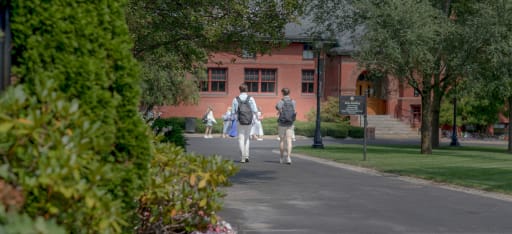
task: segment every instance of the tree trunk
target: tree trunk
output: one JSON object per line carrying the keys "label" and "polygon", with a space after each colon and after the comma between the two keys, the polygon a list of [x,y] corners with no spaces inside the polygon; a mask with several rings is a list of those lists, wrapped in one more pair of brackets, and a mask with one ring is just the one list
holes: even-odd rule
{"label": "tree trunk", "polygon": [[512,153],[512,131],[511,127],[512,113],[512,96],[511,96],[509,97],[508,98],[508,121],[509,119],[508,128],[508,146],[507,151],[510,153]]}
{"label": "tree trunk", "polygon": [[432,154],[432,113],[431,108],[432,102],[431,95],[432,97],[432,92],[431,88],[428,92],[424,92],[422,96],[422,106],[421,113],[422,111],[421,132],[421,154]]}
{"label": "tree trunk", "polygon": [[443,94],[441,91],[440,87],[438,87],[434,89],[434,94],[431,108],[432,116],[432,126],[431,124],[432,132],[431,140],[432,142],[432,147],[436,148],[440,146],[439,133],[439,119],[441,104],[441,102]]}

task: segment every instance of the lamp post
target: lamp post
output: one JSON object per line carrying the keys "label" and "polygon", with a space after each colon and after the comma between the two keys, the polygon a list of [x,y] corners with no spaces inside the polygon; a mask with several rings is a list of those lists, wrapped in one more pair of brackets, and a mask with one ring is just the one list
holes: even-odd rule
{"label": "lamp post", "polygon": [[458,141],[457,132],[457,125],[456,121],[457,111],[457,100],[456,93],[457,95],[456,88],[456,82],[454,87],[455,89],[455,95],[453,99],[453,119],[452,134],[450,146],[458,146],[460,145]]}
{"label": "lamp post", "polygon": [[11,58],[10,60],[11,35],[9,13],[9,9],[10,1],[8,1],[0,6],[0,65],[0,91],[5,90],[10,83],[10,76]]}
{"label": "lamp post", "polygon": [[320,127],[320,104],[321,92],[320,94],[321,88],[321,77],[322,73],[320,64],[321,62],[321,58],[320,60],[322,46],[323,46],[321,42],[320,42],[315,46],[317,50],[317,100],[316,121],[316,125],[315,129],[314,142],[312,146],[314,148],[324,148],[324,146],[322,142],[322,139]]}

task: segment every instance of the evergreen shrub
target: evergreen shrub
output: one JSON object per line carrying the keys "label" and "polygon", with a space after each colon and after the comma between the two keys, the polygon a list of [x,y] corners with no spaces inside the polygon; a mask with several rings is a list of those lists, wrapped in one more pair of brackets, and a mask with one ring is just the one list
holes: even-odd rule
{"label": "evergreen shrub", "polygon": [[[42,214],[49,218],[54,218],[72,233],[115,233],[129,226],[135,218],[136,200],[148,180],[149,163],[152,158],[149,139],[146,134],[147,128],[138,116],[137,108],[140,98],[138,66],[131,53],[132,48],[124,15],[126,1],[78,1],[72,0],[50,1],[18,1],[11,1],[11,25],[13,37],[13,73],[24,86],[25,100],[17,100],[21,104],[1,110],[7,125],[16,124],[9,128],[21,130],[10,133],[2,139],[2,145],[15,142],[8,151],[13,172],[11,180],[23,185],[27,198],[24,210],[32,217]],[[40,82],[52,80],[52,85],[46,86]],[[64,107],[74,111],[61,112]],[[5,114],[6,110],[17,110],[9,114]]]}
{"label": "evergreen shrub", "polygon": [[2,112],[0,116],[0,159],[2,171],[0,175],[7,183],[21,187],[25,202],[20,212],[28,214],[31,218],[42,217],[54,219],[71,233],[119,233],[126,220],[121,201],[111,194],[106,183],[117,180],[118,173],[113,169],[112,163],[105,163],[98,153],[107,151],[111,148],[102,138],[104,132],[101,123],[91,120],[84,114],[78,100],[68,101],[66,96],[58,90],[56,81],[35,81],[31,91],[21,85],[9,88],[0,100],[0,108]]}
{"label": "evergreen shrub", "polygon": [[156,134],[163,134],[162,142],[169,142],[181,147],[185,148],[186,144],[186,139],[185,139],[183,130],[185,126],[185,118],[178,118],[174,117],[172,118],[161,118],[154,120],[154,121],[151,127]]}
{"label": "evergreen shrub", "polygon": [[354,138],[364,138],[364,128],[362,127],[350,126],[349,131],[348,133],[349,137]]}

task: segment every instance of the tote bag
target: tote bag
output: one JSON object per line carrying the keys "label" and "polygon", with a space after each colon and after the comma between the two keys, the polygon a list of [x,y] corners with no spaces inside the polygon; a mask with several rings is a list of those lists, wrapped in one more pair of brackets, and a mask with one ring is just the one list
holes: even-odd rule
{"label": "tote bag", "polygon": [[238,133],[237,128],[237,122],[236,120],[232,120],[231,127],[231,128],[229,132],[229,136],[232,137],[237,137]]}

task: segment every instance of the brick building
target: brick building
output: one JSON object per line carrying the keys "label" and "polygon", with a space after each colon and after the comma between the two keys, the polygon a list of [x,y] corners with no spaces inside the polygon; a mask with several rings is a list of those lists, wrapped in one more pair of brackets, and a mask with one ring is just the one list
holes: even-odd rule
{"label": "brick building", "polygon": [[[288,44],[283,48],[273,50],[269,55],[259,55],[255,56],[248,54],[242,57],[227,53],[218,53],[213,55],[207,64],[208,70],[208,80],[202,83],[200,90],[200,100],[198,105],[188,105],[159,107],[163,117],[177,116],[186,117],[201,117],[209,104],[213,107],[216,118],[221,116],[231,104],[233,98],[239,94],[238,86],[244,82],[248,83],[250,92],[266,116],[276,116],[275,105],[281,97],[280,90],[284,87],[288,87],[291,91],[291,95],[297,102],[298,120],[306,120],[306,115],[311,109],[316,110],[316,93],[318,82],[318,54],[315,50],[309,38],[303,35],[303,30],[295,25],[288,25],[285,33]],[[350,55],[353,50],[353,46],[340,38],[333,48],[321,53],[320,67],[324,68],[325,72],[320,76],[322,101],[329,96],[337,97],[341,95],[368,95],[368,115],[387,115],[415,125],[419,122],[420,104],[420,97],[414,93],[413,89],[404,84],[400,84],[396,79],[389,77],[373,82],[367,79],[367,72],[358,67],[357,62],[352,59]],[[353,124],[360,123],[356,115],[352,119]]]}

